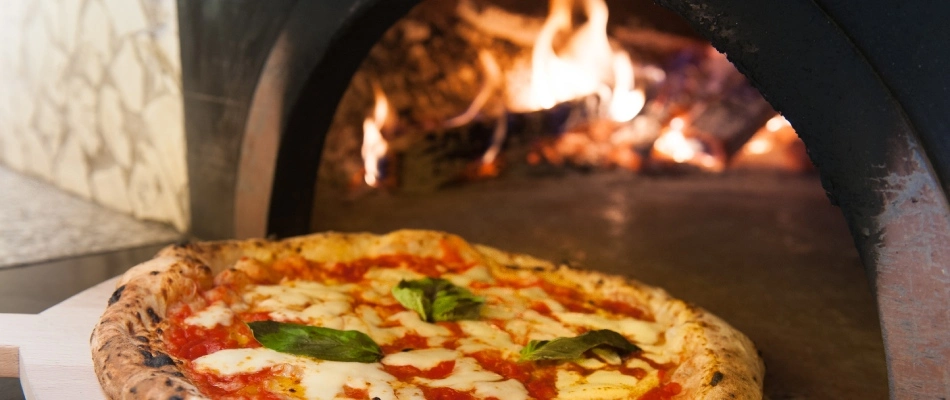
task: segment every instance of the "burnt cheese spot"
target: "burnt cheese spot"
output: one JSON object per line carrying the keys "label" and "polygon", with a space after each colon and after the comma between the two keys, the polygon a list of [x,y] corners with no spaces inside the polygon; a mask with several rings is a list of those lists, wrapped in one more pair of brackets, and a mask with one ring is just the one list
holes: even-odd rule
{"label": "burnt cheese spot", "polygon": [[157,324],[161,322],[161,317],[159,317],[151,307],[147,307],[146,311],[153,323]]}
{"label": "burnt cheese spot", "polygon": [[173,395],[168,398],[168,400],[184,400],[181,396]]}
{"label": "burnt cheese spot", "polygon": [[151,271],[149,274],[153,276],[156,275],[157,275],[161,272],[157,271]]}
{"label": "burnt cheese spot", "polygon": [[716,386],[721,382],[724,377],[724,376],[721,372],[717,371],[713,374],[709,384],[712,386]]}
{"label": "burnt cheese spot", "polygon": [[173,383],[171,379],[170,378],[166,378],[165,385],[169,387],[173,386]]}
{"label": "burnt cheese spot", "polygon": [[169,365],[174,365],[174,361],[166,354],[161,352],[156,352],[153,354],[145,350],[140,351],[144,358],[143,365],[153,368],[158,368]]}
{"label": "burnt cheese spot", "polygon": [[108,305],[110,306],[117,302],[120,298],[125,289],[126,285],[123,285],[118,288],[114,292],[108,301]]}

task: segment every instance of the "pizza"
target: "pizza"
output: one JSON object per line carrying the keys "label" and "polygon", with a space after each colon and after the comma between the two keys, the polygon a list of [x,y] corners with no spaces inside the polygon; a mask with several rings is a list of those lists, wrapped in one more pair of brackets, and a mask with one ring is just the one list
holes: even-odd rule
{"label": "pizza", "polygon": [[761,399],[765,366],[750,340],[721,319],[697,307],[671,297],[662,290],[620,277],[580,270],[524,255],[468,243],[460,237],[440,232],[403,230],[384,235],[325,233],[280,240],[198,242],[173,245],[123,275],[90,339],[95,370],[105,394],[112,399],[499,399]]}

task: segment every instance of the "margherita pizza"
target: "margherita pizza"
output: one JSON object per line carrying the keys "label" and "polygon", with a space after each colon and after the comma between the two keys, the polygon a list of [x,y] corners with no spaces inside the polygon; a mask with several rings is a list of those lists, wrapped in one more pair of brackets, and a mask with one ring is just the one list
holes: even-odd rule
{"label": "margherita pizza", "polygon": [[153,259],[131,269],[122,278],[91,338],[92,357],[105,394],[112,399],[513,399],[761,399],[764,367],[750,340],[714,315],[668,296],[664,291],[622,278],[560,266],[525,255],[509,254],[487,246],[471,245],[455,235],[426,231],[399,231],[386,235],[324,233],[278,241],[258,240],[192,243],[167,247]]}

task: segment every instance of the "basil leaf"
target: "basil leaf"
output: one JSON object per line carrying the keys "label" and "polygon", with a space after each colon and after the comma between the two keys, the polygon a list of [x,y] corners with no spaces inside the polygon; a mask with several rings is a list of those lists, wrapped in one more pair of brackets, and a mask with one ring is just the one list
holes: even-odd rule
{"label": "basil leaf", "polygon": [[358,331],[344,331],[328,328],[272,321],[258,321],[246,323],[251,329],[255,338],[265,347],[280,352],[311,357],[323,360],[351,362],[372,363],[378,361],[382,356],[382,349],[367,335]]}
{"label": "basil leaf", "polygon": [[577,359],[586,351],[599,346],[608,346],[617,350],[622,355],[628,354],[632,352],[640,351],[639,347],[631,343],[619,333],[607,329],[603,330],[590,331],[572,338],[559,338],[549,341],[542,341],[532,340],[522,349],[520,361],[555,360],[566,360]]}
{"label": "basil leaf", "polygon": [[428,322],[451,321],[466,319],[478,319],[481,307],[484,302],[484,298],[474,295],[466,289],[453,284],[448,280],[436,278],[425,278],[418,280],[408,281],[402,280],[397,286],[392,289],[393,296],[405,307],[418,313],[421,319]]}
{"label": "basil leaf", "polygon": [[436,321],[451,321],[469,319],[477,319],[480,314],[480,309],[484,301],[481,297],[474,296],[470,293],[461,293],[459,294],[444,294],[436,296],[432,307],[432,319]]}
{"label": "basil leaf", "polygon": [[392,289],[392,293],[396,300],[406,308],[417,312],[422,320],[429,321],[429,317],[432,313],[432,303],[431,296],[426,293],[426,285],[421,284],[420,281],[400,281],[400,283]]}

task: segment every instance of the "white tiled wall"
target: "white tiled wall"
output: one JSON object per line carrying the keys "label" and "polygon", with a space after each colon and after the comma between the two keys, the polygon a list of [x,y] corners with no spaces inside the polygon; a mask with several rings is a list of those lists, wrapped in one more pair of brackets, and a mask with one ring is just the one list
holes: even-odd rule
{"label": "white tiled wall", "polygon": [[188,229],[188,196],[176,0],[2,0],[0,6],[0,163],[25,173],[43,178],[70,192],[140,218],[167,222],[182,230]]}

